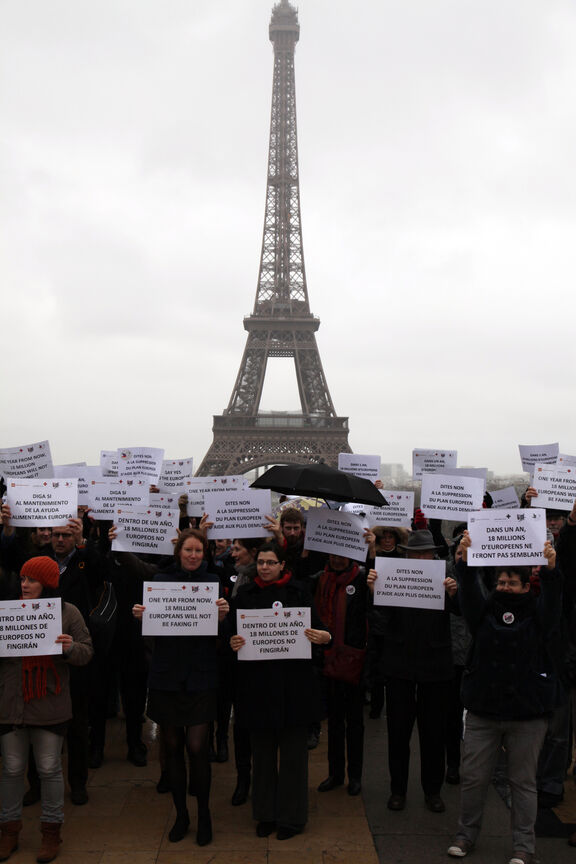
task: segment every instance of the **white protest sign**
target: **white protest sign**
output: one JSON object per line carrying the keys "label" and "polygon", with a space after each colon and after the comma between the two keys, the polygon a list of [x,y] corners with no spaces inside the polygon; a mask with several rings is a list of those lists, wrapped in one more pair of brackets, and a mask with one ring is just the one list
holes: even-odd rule
{"label": "white protest sign", "polygon": [[100,464],[102,471],[103,477],[114,476],[118,476],[118,461],[119,459],[117,450],[110,451],[102,450],[100,454]]}
{"label": "white protest sign", "polygon": [[154,508],[177,509],[179,508],[178,501],[179,495],[164,492],[156,493],[149,493],[149,505]]}
{"label": "white protest sign", "polygon": [[239,490],[244,488],[244,478],[240,475],[228,475],[226,476],[215,476],[195,477],[186,482],[186,487],[184,490],[188,497],[187,510],[187,515],[191,517],[201,517],[206,510],[204,497],[207,492],[224,492],[232,490]]}
{"label": "white protest sign", "polygon": [[244,537],[265,537],[270,535],[266,528],[267,522],[266,517],[272,511],[270,490],[241,489],[231,491],[225,494],[221,492],[211,492],[205,493],[205,505],[209,520],[214,523],[212,527],[208,529],[208,539],[214,539]]}
{"label": "white protest sign", "polygon": [[156,581],[143,583],[143,603],[145,607],[142,617],[142,634],[158,636],[174,635],[187,636],[216,636],[218,631],[218,607],[216,603],[219,587],[217,582],[196,582],[192,581],[174,582]]}
{"label": "white protest sign", "polygon": [[498,509],[505,508],[510,509],[517,508],[521,505],[514,485],[502,489],[490,491],[489,493],[493,500],[492,509]]}
{"label": "white protest sign", "polygon": [[162,468],[164,454],[164,450],[159,448],[145,447],[134,447],[130,448],[118,448],[118,476],[126,478],[147,478],[150,484],[157,485]]}
{"label": "white protest sign", "polygon": [[179,510],[159,509],[155,510],[150,507],[117,507],[114,518],[114,523],[117,528],[117,535],[112,544],[113,551],[169,555],[173,554],[174,548],[172,540],[177,538],[179,519]]}
{"label": "white protest sign", "polygon": [[24,478],[6,478],[7,491],[5,500],[11,510],[10,524],[16,527],[46,525],[57,526],[66,524],[70,519],[77,518],[78,503],[77,478],[61,479],[52,479]]}
{"label": "white protest sign", "polygon": [[238,652],[238,660],[247,661],[289,659],[311,659],[311,644],[305,635],[305,629],[310,628],[311,612],[309,607],[300,608],[289,607],[277,609],[237,609],[237,633],[245,639],[246,643]]}
{"label": "white protest sign", "polygon": [[367,517],[371,525],[384,525],[410,528],[414,510],[414,492],[394,490],[380,490],[382,494],[388,503],[388,506],[382,507],[373,507]]}
{"label": "white protest sign", "polygon": [[547,464],[556,464],[559,454],[559,444],[557,443],[542,445],[518,445],[523,469],[526,472],[532,474],[535,463]]}
{"label": "white protest sign", "polygon": [[[444,468],[441,473],[447,476],[465,476],[483,479],[485,484],[487,480],[487,468],[482,468],[463,467],[459,468]],[[433,472],[425,472],[428,473],[435,473]]]}
{"label": "white protest sign", "polygon": [[485,485],[485,481],[480,478],[463,476],[453,477],[442,474],[423,474],[422,481],[421,508],[427,518],[433,518],[453,520],[466,518],[469,512],[479,509],[482,505]]}
{"label": "white protest sign", "polygon": [[564,467],[569,466],[576,466],[576,456],[565,454],[558,454],[557,464]]}
{"label": "white protest sign", "polygon": [[308,510],[304,545],[305,549],[337,555],[355,560],[364,561],[367,554],[368,548],[364,538],[364,529],[367,525],[366,521],[351,513],[326,509]]}
{"label": "white protest sign", "polygon": [[477,566],[497,566],[515,563],[521,565],[533,565],[546,564],[546,560],[542,553],[546,539],[546,525],[545,510],[532,508],[523,509],[499,510],[486,509],[470,514],[468,521],[471,545],[468,551],[468,563]]}
{"label": "white protest sign", "polygon": [[170,491],[179,490],[183,485],[183,481],[192,477],[193,469],[193,458],[176,460],[163,460],[158,486],[161,491]]}
{"label": "white protest sign", "polygon": [[387,502],[389,506],[378,507],[355,503],[348,503],[342,506],[342,511],[365,516],[368,524],[372,526],[380,525],[410,528],[414,509],[414,492],[391,490],[379,490]]}
{"label": "white protest sign", "polygon": [[342,504],[339,508],[339,512],[345,512],[354,514],[363,518],[368,518],[368,514],[374,509],[377,510],[381,508],[374,508],[370,505],[354,502],[349,502]]}
{"label": "white protest sign", "polygon": [[33,600],[16,600],[0,602],[0,657],[11,657],[56,655],[62,653],[62,645],[54,640],[62,633],[61,604],[60,598],[40,598]]}
{"label": "white protest sign", "polygon": [[99,466],[86,466],[85,464],[80,466],[70,465],[54,466],[54,475],[56,478],[75,477],[78,481],[78,506],[89,506],[88,493],[90,479],[103,479],[102,471]]}
{"label": "white protest sign", "polygon": [[6,481],[6,477],[22,477],[33,478],[53,476],[53,467],[49,441],[44,441],[13,448],[6,448],[0,449],[0,474]]}
{"label": "white protest sign", "polygon": [[457,463],[457,451],[446,450],[420,449],[413,449],[413,480],[420,479],[424,471],[431,473],[441,473],[445,467],[455,468]]}
{"label": "white protest sign", "polygon": [[74,471],[80,468],[87,467],[87,462],[77,462],[75,463],[68,463],[64,465],[56,465],[52,467],[54,472],[53,476],[56,477],[77,476],[73,473],[66,473],[66,469],[70,469],[70,471]]}
{"label": "white protest sign", "polygon": [[148,479],[103,478],[105,479],[94,479],[89,482],[88,500],[92,517],[96,519],[114,519],[116,506],[147,506],[149,502],[149,483]]}
{"label": "white protest sign", "polygon": [[423,560],[397,559],[377,556],[375,560],[375,566],[378,576],[374,584],[374,605],[398,606],[425,609],[444,609],[445,601],[444,583],[446,566],[445,561],[433,560]]}
{"label": "white protest sign", "polygon": [[367,479],[373,482],[379,479],[380,473],[381,459],[379,455],[363,455],[347,453],[339,453],[338,458],[338,469],[356,476]]}
{"label": "white protest sign", "polygon": [[534,467],[534,471],[532,484],[538,493],[538,497],[532,501],[539,508],[550,508],[571,511],[576,497],[576,467],[555,465],[555,466],[537,464]]}

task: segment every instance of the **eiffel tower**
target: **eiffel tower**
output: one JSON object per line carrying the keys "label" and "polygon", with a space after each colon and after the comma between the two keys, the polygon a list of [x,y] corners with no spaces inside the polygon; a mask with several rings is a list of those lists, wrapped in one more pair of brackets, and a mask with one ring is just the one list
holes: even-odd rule
{"label": "eiffel tower", "polygon": [[[323,460],[336,466],[339,452],[352,452],[348,442],[348,418],[336,415],[322,366],[315,335],[321,321],[310,312],[304,264],[300,209],[294,65],[294,52],[300,29],[296,10],[288,0],[282,0],[273,7],[268,36],[274,46],[274,66],[265,217],[258,283],[253,313],[243,320],[248,336],[241,364],[228,406],[222,415],[214,416],[213,441],[197,472],[198,476],[247,473],[250,469],[272,464]],[[269,357],[293,358],[301,406],[301,412],[259,412],[267,364]]]}

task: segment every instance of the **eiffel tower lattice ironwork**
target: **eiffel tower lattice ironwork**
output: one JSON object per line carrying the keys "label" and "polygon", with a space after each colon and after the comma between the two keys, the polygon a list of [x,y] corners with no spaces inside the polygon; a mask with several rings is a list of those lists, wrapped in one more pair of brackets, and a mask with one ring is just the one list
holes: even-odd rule
{"label": "eiffel tower lattice ironwork", "polygon": [[[214,416],[213,441],[197,472],[199,476],[241,473],[268,464],[324,460],[336,465],[338,452],[350,452],[348,441],[348,418],[336,415],[323,370],[315,336],[321,321],[310,312],[303,255],[300,206],[294,64],[294,53],[300,30],[296,9],[286,0],[282,0],[273,7],[268,35],[274,46],[274,66],[266,202],[262,249],[254,312],[243,320],[248,334],[245,350],[230,401],[222,415]],[[270,357],[293,358],[302,412],[259,412],[267,364]]]}

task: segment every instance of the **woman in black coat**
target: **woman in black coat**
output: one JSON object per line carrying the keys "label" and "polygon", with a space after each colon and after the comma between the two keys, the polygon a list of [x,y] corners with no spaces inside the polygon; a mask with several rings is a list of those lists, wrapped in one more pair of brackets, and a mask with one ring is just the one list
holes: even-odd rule
{"label": "woman in black coat", "polygon": [[320,792],[330,791],[344,782],[347,756],[348,795],[360,795],[363,759],[364,724],[363,715],[363,677],[368,631],[367,623],[368,593],[365,568],[348,558],[330,554],[324,571],[319,574],[315,600],[318,613],[332,634],[333,644],[325,656],[324,679],[328,716],[328,777],[317,787]]}
{"label": "woman in black coat", "polygon": [[[150,670],[147,715],[160,726],[165,753],[167,773],[177,815],[168,837],[171,842],[179,842],[188,831],[190,821],[186,803],[186,773],[185,752],[187,752],[190,767],[189,790],[197,799],[198,809],[197,842],[201,847],[212,841],[212,832],[209,802],[211,775],[208,741],[210,724],[216,717],[218,676],[217,671],[217,636],[158,636],[155,641]],[[174,547],[175,563],[169,570],[154,575],[154,581],[176,581],[188,580],[219,583],[218,576],[209,572],[206,561],[207,543],[204,533],[196,529],[188,529],[181,532]],[[223,620],[229,609],[227,601],[221,598],[217,600],[219,620]],[[135,618],[141,618],[145,607],[137,603],[133,608]]]}
{"label": "woman in black coat", "polygon": [[[307,820],[308,766],[307,731],[309,724],[320,717],[319,700],[311,660],[299,659],[273,659],[238,662],[238,710],[240,722],[250,730],[253,756],[253,813],[257,823],[256,832],[258,836],[267,836],[277,829],[277,839],[288,839],[301,832]],[[307,639],[314,645],[327,645],[331,638],[316,615],[308,588],[292,578],[290,572],[285,572],[283,552],[276,543],[265,543],[259,550],[256,561],[257,573],[254,581],[239,588],[234,603],[236,609],[267,609],[278,603],[278,608],[311,607],[314,627],[304,631]],[[246,644],[243,637],[235,634],[229,642],[236,652]]]}

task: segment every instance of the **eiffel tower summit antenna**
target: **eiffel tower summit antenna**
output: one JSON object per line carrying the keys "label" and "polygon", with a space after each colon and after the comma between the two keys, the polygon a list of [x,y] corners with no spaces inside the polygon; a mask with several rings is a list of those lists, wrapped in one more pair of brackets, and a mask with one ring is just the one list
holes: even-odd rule
{"label": "eiffel tower summit antenna", "polygon": [[[266,465],[324,460],[336,466],[338,452],[352,452],[348,442],[348,418],[336,415],[322,366],[315,335],[321,321],[310,312],[303,253],[300,204],[294,64],[295,47],[300,31],[297,10],[288,0],[281,0],[273,6],[268,35],[274,47],[274,68],[264,229],[256,298],[252,314],[244,319],[244,327],[248,333],[246,345],[230,401],[222,415],[213,416],[213,441],[197,472],[198,476],[238,474]],[[272,357],[293,358],[301,406],[301,412],[259,411],[268,359]]]}

